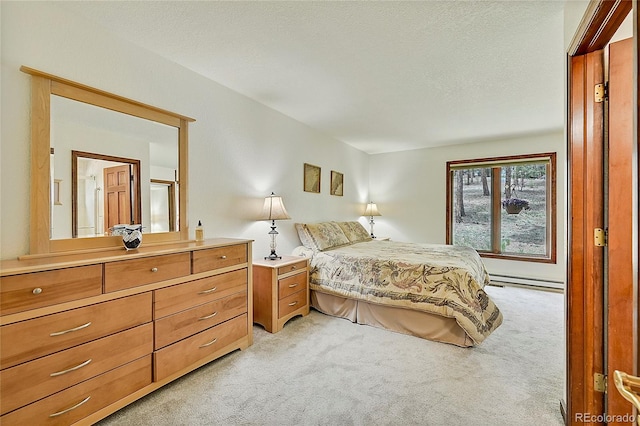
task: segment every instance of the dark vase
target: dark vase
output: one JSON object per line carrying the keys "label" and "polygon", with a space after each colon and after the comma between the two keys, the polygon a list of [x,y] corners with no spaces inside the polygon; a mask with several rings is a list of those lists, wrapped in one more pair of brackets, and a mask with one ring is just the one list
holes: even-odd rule
{"label": "dark vase", "polygon": [[129,225],[125,227],[123,235],[123,243],[126,249],[129,250],[137,249],[141,245],[142,239],[142,225]]}

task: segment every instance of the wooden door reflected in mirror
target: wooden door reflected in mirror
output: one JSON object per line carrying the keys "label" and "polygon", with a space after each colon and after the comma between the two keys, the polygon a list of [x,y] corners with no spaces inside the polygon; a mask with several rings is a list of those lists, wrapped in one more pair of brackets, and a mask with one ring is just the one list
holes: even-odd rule
{"label": "wooden door reflected in mirror", "polygon": [[[108,236],[112,227],[119,224],[142,224],[141,213],[141,198],[140,160],[72,150],[72,238],[85,237]],[[64,232],[64,223],[54,220],[52,228],[52,238],[56,238],[57,233]]]}

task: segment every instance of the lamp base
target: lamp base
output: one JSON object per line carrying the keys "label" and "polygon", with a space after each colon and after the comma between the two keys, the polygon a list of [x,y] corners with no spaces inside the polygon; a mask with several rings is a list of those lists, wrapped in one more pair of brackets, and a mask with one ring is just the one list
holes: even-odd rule
{"label": "lamp base", "polygon": [[282,259],[282,257],[276,254],[277,253],[273,250],[272,250],[270,255],[263,258],[266,260],[274,260]]}

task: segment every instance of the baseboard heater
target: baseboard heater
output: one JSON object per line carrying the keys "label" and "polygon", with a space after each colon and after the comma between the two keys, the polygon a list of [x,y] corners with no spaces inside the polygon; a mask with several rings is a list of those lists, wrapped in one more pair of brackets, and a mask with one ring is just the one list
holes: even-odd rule
{"label": "baseboard heater", "polygon": [[490,274],[491,280],[490,284],[495,285],[505,284],[508,285],[516,285],[538,287],[557,289],[564,290],[564,283],[560,281],[556,281],[533,278],[520,277],[496,274]]}

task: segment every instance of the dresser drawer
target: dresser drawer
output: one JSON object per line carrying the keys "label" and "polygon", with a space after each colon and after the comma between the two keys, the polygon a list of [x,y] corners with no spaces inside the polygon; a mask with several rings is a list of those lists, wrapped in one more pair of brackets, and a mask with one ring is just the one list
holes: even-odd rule
{"label": "dresser drawer", "polygon": [[291,272],[299,270],[306,270],[308,261],[306,260],[302,260],[302,261],[284,266],[278,268],[277,273],[278,276]]}
{"label": "dresser drawer", "polygon": [[92,296],[100,295],[102,291],[102,264],[86,266],[8,276],[0,278],[0,313],[4,315],[51,305]]}
{"label": "dresser drawer", "polygon": [[300,291],[282,299],[278,303],[278,318],[281,318],[301,308],[307,304],[307,291]]}
{"label": "dresser drawer", "polygon": [[12,324],[5,325],[0,328],[0,342],[2,349],[0,356],[0,364],[2,369],[68,348],[151,321],[152,317],[152,296],[150,292],[140,294],[67,311]]}
{"label": "dresser drawer", "polygon": [[62,391],[29,405],[14,411],[0,418],[2,426],[25,425],[69,425],[109,405],[150,384],[152,379],[151,354]]}
{"label": "dresser drawer", "polygon": [[195,251],[192,254],[193,258],[192,273],[198,273],[213,270],[245,263],[247,262],[247,244],[242,244]]}
{"label": "dresser drawer", "polygon": [[192,335],[242,314],[247,313],[247,293],[244,291],[218,300],[201,305],[155,321],[155,349],[161,348],[184,338]]}
{"label": "dresser drawer", "polygon": [[151,322],[137,327],[47,356],[0,371],[0,415],[26,405],[32,401],[40,399],[122,365],[149,354],[153,352],[153,327]]}
{"label": "dresser drawer", "polygon": [[224,347],[247,335],[247,315],[244,314],[212,328],[199,333],[193,336],[166,347],[154,353],[154,380],[159,381],[214,353]]}
{"label": "dresser drawer", "polygon": [[299,291],[306,290],[307,282],[307,275],[305,270],[305,272],[298,274],[285,278],[278,280],[278,290],[279,300],[287,297],[290,295]]}
{"label": "dresser drawer", "polygon": [[247,269],[243,269],[231,272],[161,289],[154,292],[154,317],[156,319],[194,307],[244,290],[246,293],[247,287]]}
{"label": "dresser drawer", "polygon": [[105,292],[110,292],[166,280],[190,275],[190,257],[189,253],[180,253],[178,254],[164,255],[151,257],[127,260],[108,263],[105,264]]}

